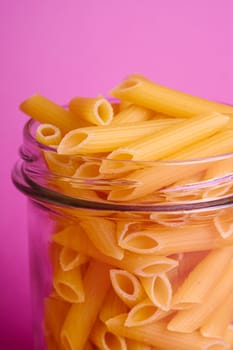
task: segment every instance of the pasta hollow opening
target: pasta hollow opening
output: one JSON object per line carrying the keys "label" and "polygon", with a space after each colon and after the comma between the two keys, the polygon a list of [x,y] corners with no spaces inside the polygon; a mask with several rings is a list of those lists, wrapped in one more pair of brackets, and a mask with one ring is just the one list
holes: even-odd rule
{"label": "pasta hollow opening", "polygon": [[140,249],[138,250],[152,249],[158,246],[158,242],[155,239],[145,235],[137,236],[133,237],[133,234],[126,238],[123,242],[124,247],[126,248],[130,247]]}
{"label": "pasta hollow opening", "polygon": [[56,130],[51,126],[44,126],[44,127],[40,129],[41,134],[44,136],[52,136],[56,134]]}
{"label": "pasta hollow opening", "polygon": [[85,143],[85,141],[88,137],[88,134],[83,132],[70,132],[63,139],[58,147],[58,153],[63,153],[72,154],[72,152],[76,153],[79,147],[83,143]]}
{"label": "pasta hollow opening", "polygon": [[108,102],[103,100],[100,100],[96,102],[96,113],[98,117],[102,123],[104,125],[109,124],[111,121],[113,115],[113,111],[111,106]]}
{"label": "pasta hollow opening", "polygon": [[58,284],[57,282],[56,288],[60,295],[63,296],[64,299],[71,302],[79,302],[83,301],[83,296],[81,299],[80,297],[77,293],[72,287],[72,286],[65,284],[67,283],[60,282]]}
{"label": "pasta hollow opening", "polygon": [[118,91],[121,91],[133,88],[141,84],[140,83],[137,79],[127,79],[127,80],[121,83],[117,88]]}
{"label": "pasta hollow opening", "polygon": [[131,321],[137,322],[137,323],[150,319],[154,314],[157,310],[157,309],[158,308],[153,305],[144,305],[143,307],[139,308],[139,309],[134,311],[134,312],[131,316]]}
{"label": "pasta hollow opening", "polygon": [[134,286],[133,282],[127,277],[129,276],[125,276],[121,274],[120,274],[116,277],[117,279],[117,281],[120,288],[124,293],[130,295],[134,294],[135,289]]}
{"label": "pasta hollow opening", "polygon": [[107,349],[121,350],[122,348],[122,347],[119,340],[117,336],[110,332],[106,332],[104,338],[104,339]]}

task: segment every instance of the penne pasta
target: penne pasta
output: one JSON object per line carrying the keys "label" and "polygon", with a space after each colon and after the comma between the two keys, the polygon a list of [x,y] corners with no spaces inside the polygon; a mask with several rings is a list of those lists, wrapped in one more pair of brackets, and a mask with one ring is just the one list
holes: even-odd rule
{"label": "penne pasta", "polygon": [[58,174],[61,176],[72,176],[75,172],[79,164],[79,162],[75,159],[68,156],[60,155],[56,154],[58,153],[53,153],[49,151],[44,151],[43,154],[47,165],[49,169],[52,173]]}
{"label": "penne pasta", "polygon": [[127,145],[131,142],[142,138],[147,135],[151,135],[155,132],[166,128],[172,125],[178,125],[179,121],[169,118],[156,119],[148,121],[133,123],[128,123],[121,125],[112,124],[107,126],[91,126],[72,130],[64,136],[59,145],[57,150],[59,154],[71,155],[80,154],[86,154],[105,153],[113,150],[119,147]]}
{"label": "penne pasta", "polygon": [[217,249],[212,251],[197,264],[189,274],[185,281],[181,285],[173,296],[172,303],[172,308],[179,309],[188,308],[196,304],[202,303],[203,299],[207,296],[209,292],[216,284],[226,268],[230,260],[233,256],[233,248],[225,247],[227,248]]}
{"label": "penne pasta", "polygon": [[[229,117],[217,113],[213,113],[208,115],[203,115],[182,121],[174,125],[165,128],[150,135],[145,136],[136,141],[127,144],[125,148],[121,147],[108,155],[108,159],[127,160],[143,161],[144,160],[158,160],[169,156],[185,147],[209,137],[226,126],[229,120]],[[58,152],[59,152],[59,145]]]}
{"label": "penne pasta", "polygon": [[51,242],[49,248],[52,265],[53,273],[53,286],[58,296],[64,300],[68,302],[75,303],[83,302],[85,297],[84,292],[82,278],[81,271],[78,267],[72,270],[64,271],[61,267],[59,260],[61,249],[62,248],[53,242]]}
{"label": "penne pasta", "polygon": [[145,299],[137,304],[133,307],[132,307],[128,313],[127,317],[124,324],[126,327],[130,327],[141,326],[153,323],[157,321],[165,318],[175,312],[173,310],[165,311],[161,309],[160,309],[155,305],[152,303],[150,299]]}
{"label": "penne pasta", "polygon": [[44,298],[44,317],[45,329],[48,334],[50,334],[57,344],[61,343],[60,342],[60,334],[64,320],[69,310],[70,306],[70,304],[60,299],[56,299],[51,297]]}
{"label": "penne pasta", "polygon": [[92,124],[99,125],[106,125],[110,124],[113,118],[113,110],[112,106],[110,102],[104,98],[100,97],[95,98],[83,97],[75,97],[70,101],[69,106],[70,111],[75,115],[80,118]]}
{"label": "penne pasta", "polygon": [[168,329],[171,331],[185,333],[189,333],[194,331],[201,327],[206,321],[211,314],[227,297],[232,291],[233,285],[233,264],[231,261],[220,276],[213,289],[212,287],[211,293],[207,294],[200,304],[197,304],[193,307],[189,309],[183,310],[178,311],[177,313],[168,324]]}
{"label": "penne pasta", "polygon": [[233,295],[231,292],[228,297],[223,302],[223,303],[218,306],[213,312],[202,326],[200,329],[201,334],[206,337],[211,337],[223,339],[224,335],[233,318],[232,316],[233,314]]}
{"label": "penne pasta", "polygon": [[115,224],[113,221],[102,218],[96,218],[92,217],[91,219],[83,220],[79,223],[84,230],[88,237],[99,251],[100,251],[105,255],[112,257],[116,259],[122,260],[123,256],[124,256],[124,252],[122,248],[118,246],[116,236],[116,229]]}
{"label": "penne pasta", "polygon": [[140,301],[145,297],[145,293],[139,281],[136,276],[129,272],[125,270],[115,269],[111,269],[110,272],[110,277],[112,286],[115,292],[118,296],[128,307],[132,307]]}
{"label": "penne pasta", "polygon": [[[233,245],[233,237],[226,240],[221,239],[215,227],[211,224],[207,225],[201,225],[197,226],[193,225],[186,225],[182,227],[162,227],[158,226],[137,232],[130,233],[118,243],[124,248],[124,249],[145,256],[145,254],[164,255],[168,255],[183,252],[190,252],[213,249],[227,245]],[[191,235],[192,241],[190,238]]]}
{"label": "penne pasta", "polygon": [[120,314],[128,311],[128,307],[118,296],[115,292],[113,288],[110,288],[105,298],[99,314],[99,317],[102,322],[106,322],[107,320]]}
{"label": "penne pasta", "polygon": [[150,215],[150,219],[153,221],[154,221],[160,225],[165,226],[172,227],[176,227],[183,226],[188,222],[189,216],[187,213],[178,213],[154,212]]}
{"label": "penne pasta", "polygon": [[233,326],[231,323],[227,328],[224,335],[224,340],[228,346],[230,350],[232,350],[233,342]]}
{"label": "penne pasta", "polygon": [[172,292],[172,286],[169,279],[165,273],[161,273],[161,274],[154,275],[153,277],[149,278],[145,278],[141,277],[140,280],[143,287],[148,297],[154,305],[155,305],[162,310],[167,311],[171,308]]}
{"label": "penne pasta", "polygon": [[167,323],[163,321],[154,322],[154,323],[141,326],[129,327],[125,327],[125,321],[128,315],[122,314],[111,319],[106,322],[107,328],[113,333],[123,337],[141,342],[156,348],[157,347],[163,350],[188,350],[186,349],[193,350],[213,350],[215,345],[220,345],[223,347],[220,349],[227,349],[226,343],[222,340],[211,338],[206,338],[201,335],[198,331],[188,334],[184,334],[167,330]]}
{"label": "penne pasta", "polygon": [[88,256],[121,269],[124,269],[138,276],[146,277],[150,277],[157,273],[169,271],[176,267],[179,263],[175,260],[165,256],[155,255],[150,255],[142,256],[138,254],[129,253],[125,253],[122,260],[118,260],[111,257],[105,255],[100,252],[88,238],[83,230],[81,230],[75,226],[71,226],[57,233],[52,237],[53,241],[61,245],[69,247]]}
{"label": "penne pasta", "polygon": [[192,117],[199,114],[215,112],[226,113],[233,113],[233,107],[226,105],[210,101],[161,86],[150,81],[141,76],[135,75],[127,78],[119,85],[110,91],[111,95],[124,101],[125,100],[164,114],[176,117],[183,117],[185,118]]}
{"label": "penne pasta", "polygon": [[[127,350],[151,350],[151,348],[149,345],[143,344],[145,343],[135,341],[130,339],[126,339],[127,346]],[[159,350],[154,348],[153,350]]]}
{"label": "penne pasta", "polygon": [[219,210],[215,217],[213,219],[214,224],[221,237],[224,239],[226,239],[232,236],[233,232],[233,228],[232,219],[233,211],[232,207],[230,207],[228,208]]}
{"label": "penne pasta", "polygon": [[68,271],[73,269],[88,262],[89,258],[87,256],[72,249],[67,247],[62,247],[61,252],[60,250],[59,262],[61,267],[63,271]]}
{"label": "penne pasta", "polygon": [[[150,167],[139,169],[124,177],[124,180],[135,182],[135,187],[131,187],[124,189],[117,189],[111,191],[108,197],[109,200],[118,201],[126,201],[138,199],[175,183],[184,179],[184,173],[186,178],[187,178],[208,169],[214,163],[210,162],[171,163],[167,162],[161,163],[159,162]],[[232,131],[223,131],[216,134],[204,141],[199,142],[188,147],[181,151],[175,153],[168,158],[164,159],[167,161],[178,160],[207,157],[215,155],[218,155],[232,151],[233,141],[233,135]],[[129,170],[131,166],[127,163],[117,162],[117,168],[111,164],[108,163],[108,169],[105,169],[105,174],[107,171],[111,172],[120,173],[125,169]]]}
{"label": "penne pasta", "polygon": [[64,108],[53,102],[41,95],[36,94],[21,103],[20,108],[21,110],[35,120],[41,123],[45,123],[52,124],[59,128],[63,134],[73,129],[86,125],[88,124],[81,120],[75,115]]}
{"label": "penne pasta", "polygon": [[127,350],[126,338],[118,336],[111,332],[109,332],[105,324],[98,320],[97,320],[91,332],[90,337],[90,338],[92,342],[98,349],[103,350]]}
{"label": "penne pasta", "polygon": [[121,109],[117,115],[115,115],[111,123],[111,125],[122,125],[126,123],[133,123],[138,122],[145,121],[153,117],[155,113],[150,110],[140,107],[136,105],[131,105],[123,109]]}
{"label": "penne pasta", "polygon": [[85,301],[82,303],[72,304],[64,323],[61,332],[61,342],[65,350],[71,350],[82,349],[88,339],[95,322],[96,322],[100,309],[110,284],[109,274],[110,266],[96,261],[92,260],[89,265],[84,278]]}
{"label": "penne pasta", "polygon": [[36,130],[36,139],[38,142],[48,146],[57,146],[60,142],[62,138],[62,135],[60,129],[56,126],[51,124],[43,123],[39,125]]}

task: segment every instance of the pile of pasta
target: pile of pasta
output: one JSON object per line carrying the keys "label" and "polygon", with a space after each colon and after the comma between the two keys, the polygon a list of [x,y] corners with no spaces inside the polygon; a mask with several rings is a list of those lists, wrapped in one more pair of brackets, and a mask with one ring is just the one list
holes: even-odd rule
{"label": "pile of pasta", "polygon": [[[167,212],[105,211],[86,209],[72,209],[72,220],[63,218],[62,224],[55,225],[48,244],[52,271],[52,291],[44,300],[44,329],[48,350],[201,350],[220,350],[233,348],[233,228],[233,208],[229,207],[178,213]],[[209,101],[160,86],[135,73],[128,77],[110,92],[118,102],[111,102],[101,96],[94,98],[75,97],[70,101],[68,108],[64,108],[40,95],[36,95],[23,102],[19,108],[40,123],[36,130],[36,138],[39,143],[49,147],[42,148],[44,160],[49,170],[58,176],[56,186],[66,194],[82,197],[94,202],[101,201],[119,203],[146,203],[174,201],[179,197],[189,199],[217,197],[231,194],[232,184],[229,180],[214,187],[182,193],[172,192],[173,187],[221,178],[232,173],[233,161],[230,154],[233,150],[233,107]],[[230,155],[210,162],[203,161],[178,163],[192,159],[223,155]],[[93,180],[90,187],[82,179]]]}

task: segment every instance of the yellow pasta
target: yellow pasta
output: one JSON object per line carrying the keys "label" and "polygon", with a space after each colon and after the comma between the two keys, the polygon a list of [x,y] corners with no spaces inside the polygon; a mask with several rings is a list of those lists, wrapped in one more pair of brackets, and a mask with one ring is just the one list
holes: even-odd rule
{"label": "yellow pasta", "polygon": [[232,236],[233,234],[233,225],[232,220],[233,210],[230,206],[230,208],[222,209],[221,208],[213,219],[214,224],[221,237],[224,239],[226,239]]}
{"label": "yellow pasta", "polygon": [[122,110],[116,115],[114,117],[111,123],[111,125],[121,125],[126,123],[137,122],[145,121],[151,118],[155,113],[147,109],[140,107],[136,105],[130,105]]}
{"label": "yellow pasta", "polygon": [[140,302],[130,309],[130,310],[127,315],[127,317],[125,321],[125,326],[129,327],[140,326],[150,324],[162,319],[163,319],[175,312],[173,310],[165,311],[159,308],[151,302],[152,301],[148,298]]}
{"label": "yellow pasta", "polygon": [[176,117],[191,117],[199,114],[215,112],[226,113],[233,113],[233,107],[226,105],[210,101],[161,86],[150,81],[139,75],[134,75],[127,78],[118,86],[111,90],[111,95],[124,101],[125,100],[164,114]]}
{"label": "yellow pasta", "polygon": [[90,123],[97,125],[106,125],[110,124],[113,118],[113,109],[110,102],[104,98],[100,97],[95,98],[83,97],[75,97],[70,101],[69,106],[70,111],[78,117],[87,121]]}
{"label": "yellow pasta", "polygon": [[138,303],[140,301],[145,297],[145,293],[141,285],[139,280],[131,273],[125,270],[115,269],[111,269],[110,272],[110,277],[112,286],[115,292],[118,296],[127,306],[131,307]]}
{"label": "yellow pasta", "polygon": [[60,266],[56,266],[54,270],[53,279],[53,284],[54,288],[59,296],[63,299],[69,302],[74,303],[78,303],[83,302],[85,298],[85,294],[84,291],[81,271],[79,267],[66,271],[63,270]]}
{"label": "yellow pasta", "polygon": [[59,262],[61,267],[64,271],[68,271],[73,269],[81,265],[86,263],[88,261],[88,257],[84,254],[78,252],[70,248],[66,247],[62,247],[61,252],[60,250]]}
{"label": "yellow pasta", "polygon": [[172,294],[172,286],[170,282],[170,281],[165,273],[161,273],[161,274],[154,275],[153,277],[149,278],[142,278],[141,276],[140,280],[145,291],[151,302],[159,308],[165,311],[169,310],[171,306]]}
{"label": "yellow pasta", "polygon": [[[178,181],[183,180],[184,176],[187,178],[208,169],[215,162],[212,160],[213,163],[203,162],[172,163],[166,162],[162,163],[158,162],[150,167],[139,169],[124,177],[124,180],[129,181],[134,181],[136,186],[123,189],[116,189],[110,192],[108,199],[116,201],[123,201],[134,200],[143,197],[160,189],[168,186]],[[177,160],[206,157],[215,155],[218,155],[232,151],[233,143],[233,135],[232,131],[223,131],[216,134],[204,141],[198,142],[188,147],[181,151],[175,153],[165,159],[167,161]],[[116,164],[110,163],[104,169],[105,173],[110,172],[120,173],[131,168],[131,164],[118,161]]]}
{"label": "yellow pasta", "polygon": [[233,285],[233,263],[230,262],[225,270],[212,289],[210,294],[209,292],[205,297],[200,304],[197,304],[193,307],[189,309],[183,310],[178,311],[177,313],[168,324],[168,330],[176,332],[187,333],[192,332],[202,326],[207,319],[213,311],[215,309],[219,306],[232,291]]}
{"label": "yellow pasta", "polygon": [[150,277],[157,273],[169,271],[176,267],[178,263],[177,261],[168,257],[164,256],[156,255],[158,256],[150,255],[142,256],[138,254],[130,253],[125,253],[122,260],[118,260],[111,257],[105,255],[101,253],[87,237],[84,231],[81,230],[74,226],[70,226],[52,236],[53,241],[65,246],[70,247],[75,250],[95,259],[119,268],[124,269],[130,272],[139,276],[146,277]]}
{"label": "yellow pasta", "polygon": [[[141,342],[139,342],[129,339],[126,340],[127,346],[127,350],[151,350],[151,346],[145,344]],[[153,350],[159,350],[157,349],[153,348]]]}
{"label": "yellow pasta", "polygon": [[124,256],[124,252],[122,248],[118,246],[116,238],[116,229],[115,224],[113,221],[102,218],[97,218],[93,217],[86,220],[83,220],[79,223],[84,230],[88,237],[96,247],[99,250],[105,255],[112,257],[116,259],[122,260],[123,256]]}
{"label": "yellow pasta", "polygon": [[125,321],[128,315],[122,314],[111,319],[106,322],[107,328],[112,332],[117,335],[141,342],[142,342],[153,347],[158,347],[159,349],[168,350],[174,349],[175,350],[210,350],[214,349],[214,345],[222,345],[222,349],[227,349],[226,344],[222,340],[211,338],[206,338],[201,335],[198,331],[188,334],[184,334],[167,330],[167,323],[163,321],[154,322],[154,323],[141,326],[127,327],[125,325]]}
{"label": "yellow pasta", "polygon": [[142,122],[132,123],[128,123],[121,125],[112,124],[108,126],[91,126],[72,130],[64,136],[59,145],[57,150],[59,154],[71,155],[78,154],[84,154],[103,153],[111,151],[121,146],[125,146],[131,142],[135,141],[162,129],[164,129],[172,125],[178,125],[180,122],[174,119],[168,118],[161,119],[156,119]]}
{"label": "yellow pasta", "polygon": [[224,340],[229,347],[230,350],[232,350],[233,344],[233,326],[231,323],[227,328],[224,335]]}
{"label": "yellow pasta", "polygon": [[90,263],[85,275],[84,279],[85,301],[82,303],[72,304],[72,305],[68,313],[62,328],[61,335],[62,345],[65,350],[71,350],[82,349],[88,338],[95,322],[108,289],[110,285],[109,272],[110,266],[93,260]]}
{"label": "yellow pasta", "polygon": [[161,225],[171,227],[176,227],[185,225],[188,222],[189,216],[187,213],[169,213],[163,212],[165,213],[159,212],[154,212],[150,215],[150,219]]}
{"label": "yellow pasta", "polygon": [[148,135],[138,140],[128,144],[125,148],[122,147],[112,152],[108,157],[109,159],[128,160],[148,160],[157,160],[165,158],[181,149],[208,137],[214,134],[225,126],[226,126],[229,120],[229,117],[217,113],[213,113],[209,115],[202,115],[185,120],[156,132],[151,135]]}
{"label": "yellow pasta", "polygon": [[110,288],[106,296],[100,311],[99,316],[99,317],[102,322],[106,322],[107,320],[120,314],[128,311],[128,307],[118,296],[115,292],[113,288]]}
{"label": "yellow pasta", "polygon": [[224,335],[228,326],[230,325],[233,318],[232,316],[233,314],[233,293],[230,293],[226,299],[225,301],[216,308],[210,316],[202,326],[200,330],[200,331],[203,336],[210,337],[220,338],[220,339],[224,338]]}
{"label": "yellow pasta", "polygon": [[105,324],[100,321],[97,321],[94,326],[91,332],[90,338],[93,344],[99,348],[97,349],[104,350],[127,350],[126,338],[118,336],[111,332],[109,332]]}
{"label": "yellow pasta", "polygon": [[63,323],[68,311],[70,307],[70,304],[60,299],[56,299],[51,297],[47,297],[44,301],[44,319],[46,332],[52,336],[57,344],[61,343],[60,342],[60,334]]}
{"label": "yellow pasta", "polygon": [[70,130],[78,128],[83,126],[87,124],[81,120],[75,115],[64,108],[53,102],[41,95],[36,94],[21,103],[20,108],[21,110],[32,118],[41,123],[45,123],[52,124],[56,126],[60,129],[62,133],[66,133]]}
{"label": "yellow pasta", "polygon": [[62,138],[62,135],[60,129],[56,126],[51,124],[43,123],[39,125],[36,130],[36,136],[35,136],[37,141],[45,145],[52,146],[57,146],[60,142]]}
{"label": "yellow pasta", "polygon": [[68,156],[62,155],[48,151],[44,151],[43,154],[48,167],[50,171],[61,176],[72,176],[75,172],[80,163],[75,159]]}
{"label": "yellow pasta", "polygon": [[219,249],[211,251],[191,272],[175,293],[172,300],[172,306],[176,309],[189,307],[202,302],[212,288],[214,288],[220,277],[223,273],[229,261],[233,256],[233,247],[227,247],[225,248]]}
{"label": "yellow pasta", "polygon": [[208,225],[201,225],[197,226],[193,225],[186,225],[183,227],[157,227],[151,228],[137,232],[130,233],[118,243],[125,249],[136,252],[137,253],[144,254],[149,251],[155,255],[168,255],[183,252],[190,252],[211,249],[227,245],[233,245],[233,238],[229,238],[227,241],[220,238],[218,233],[212,224]]}

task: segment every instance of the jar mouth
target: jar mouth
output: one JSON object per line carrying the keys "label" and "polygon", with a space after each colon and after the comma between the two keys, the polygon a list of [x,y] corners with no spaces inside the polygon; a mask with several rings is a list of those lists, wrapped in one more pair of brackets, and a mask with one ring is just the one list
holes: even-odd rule
{"label": "jar mouth", "polygon": [[[179,160],[138,161],[132,160],[109,159],[103,154],[92,154],[62,155],[58,153],[55,147],[50,147],[38,142],[35,137],[36,129],[39,123],[31,119],[25,124],[23,132],[24,141],[20,149],[21,160],[16,164],[12,175],[13,181],[18,188],[27,195],[44,201],[72,207],[82,207],[109,210],[125,211],[129,210],[140,211],[171,211],[202,210],[206,208],[214,208],[221,206],[229,206],[233,200],[233,153],[224,154],[202,158]],[[208,177],[205,173],[217,165],[219,172],[219,165],[229,161],[232,165],[226,172],[214,173]],[[99,172],[104,161],[111,165],[110,168],[115,170],[114,176],[110,173],[99,176]],[[118,173],[118,163],[125,166],[123,173]]]}

